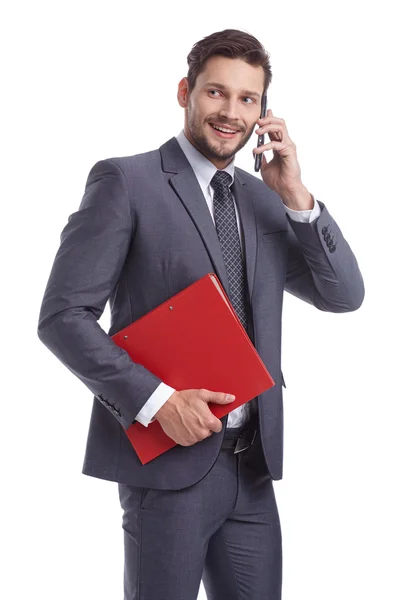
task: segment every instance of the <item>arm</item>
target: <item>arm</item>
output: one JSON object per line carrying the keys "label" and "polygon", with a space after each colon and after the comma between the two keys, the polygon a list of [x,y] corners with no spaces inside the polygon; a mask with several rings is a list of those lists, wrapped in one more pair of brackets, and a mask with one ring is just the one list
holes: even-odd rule
{"label": "arm", "polygon": [[123,173],[113,161],[108,159],[97,162],[89,173],[84,194],[78,210],[70,215],[67,223],[61,233],[60,245],[55,257],[41,305],[37,333],[39,338],[56,357],[89,388],[92,393],[105,405],[126,430],[146,401],[162,381],[141,365],[133,362],[126,351],[117,346],[97,322],[103,312],[108,299],[120,277],[134,233],[134,229],[127,187]]}
{"label": "arm", "polygon": [[[339,227],[322,202],[318,201],[319,211],[315,205],[314,198],[314,209],[307,211],[296,211],[285,206],[286,216],[290,225],[288,232],[288,257],[285,290],[321,310],[338,313],[352,311],[358,309],[363,301],[365,292],[363,280],[355,257],[349,245],[343,236]],[[310,221],[300,221],[300,213],[310,213]]]}

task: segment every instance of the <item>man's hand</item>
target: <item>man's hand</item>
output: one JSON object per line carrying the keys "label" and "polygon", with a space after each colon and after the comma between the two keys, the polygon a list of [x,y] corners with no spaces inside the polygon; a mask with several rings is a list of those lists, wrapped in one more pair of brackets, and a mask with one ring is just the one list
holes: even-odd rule
{"label": "man's hand", "polygon": [[189,389],[187,390],[175,391],[159,410],[155,415],[165,433],[178,444],[185,446],[190,446],[210,436],[214,432],[219,432],[222,428],[222,424],[220,420],[212,414],[208,406],[208,402],[213,402],[221,404],[230,404],[236,397],[220,392],[215,392],[204,389]]}
{"label": "man's hand", "polygon": [[313,199],[301,179],[301,171],[297,156],[296,146],[289,136],[285,120],[274,116],[270,108],[266,116],[257,120],[259,128],[254,131],[258,136],[267,133],[271,141],[252,150],[254,154],[262,153],[268,150],[273,150],[273,159],[268,163],[263,153],[260,171],[264,183],[278,194],[287,206],[295,210],[303,210],[312,209],[314,205]]}

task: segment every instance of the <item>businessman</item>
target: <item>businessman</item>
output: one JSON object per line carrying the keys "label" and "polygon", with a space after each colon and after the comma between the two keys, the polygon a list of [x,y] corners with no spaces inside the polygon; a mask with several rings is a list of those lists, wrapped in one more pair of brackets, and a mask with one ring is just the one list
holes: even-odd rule
{"label": "businessman", "polygon": [[[118,483],[124,541],[124,600],[196,600],[202,580],[209,600],[280,600],[282,585],[282,546],[280,522],[272,481],[282,479],[283,431],[281,352],[281,316],[284,290],[323,311],[339,313],[357,310],[364,300],[364,284],[355,256],[325,204],[313,196],[303,183],[295,146],[284,119],[269,111],[260,119],[261,100],[272,79],[269,56],[256,38],[240,30],[223,30],[196,42],[188,56],[188,74],[178,84],[177,99],[184,112],[184,129],[155,150],[131,156],[100,160],[90,169],[82,201],[65,226],[43,298],[38,325],[38,337],[94,395],[83,473]],[[188,389],[176,391],[131,357],[111,340],[111,336],[211,271],[217,274],[251,340],[277,385],[218,420],[209,409],[208,402],[229,403],[229,390]],[[146,427],[154,418],[178,445],[143,466],[124,432],[136,420]],[[259,176],[234,166],[235,154],[248,143],[249,153],[274,152],[269,162],[263,157]],[[111,328],[107,334],[98,323],[108,300],[111,308]],[[266,144],[256,149],[258,134],[265,134]]]}

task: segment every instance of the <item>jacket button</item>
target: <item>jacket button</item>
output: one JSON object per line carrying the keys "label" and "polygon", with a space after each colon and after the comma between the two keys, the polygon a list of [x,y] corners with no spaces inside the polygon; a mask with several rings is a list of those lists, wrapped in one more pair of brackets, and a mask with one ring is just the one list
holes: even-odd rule
{"label": "jacket button", "polygon": [[322,234],[325,235],[328,231],[328,226],[324,226],[322,230]]}
{"label": "jacket button", "polygon": [[324,235],[324,238],[326,242],[330,242],[328,241],[331,240],[331,235],[328,233]]}
{"label": "jacket button", "polygon": [[329,250],[332,254],[336,249],[336,245],[333,245],[329,246]]}

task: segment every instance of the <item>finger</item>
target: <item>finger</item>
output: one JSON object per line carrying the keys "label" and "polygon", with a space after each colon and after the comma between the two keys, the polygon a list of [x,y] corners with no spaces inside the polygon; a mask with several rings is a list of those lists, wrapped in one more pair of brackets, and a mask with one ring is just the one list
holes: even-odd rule
{"label": "finger", "polygon": [[253,149],[253,154],[258,154],[272,149],[277,151],[286,149],[288,145],[282,142],[274,141],[272,141],[268,143]]}
{"label": "finger", "polygon": [[256,122],[260,124],[271,123],[278,123],[285,124],[285,120],[274,116],[272,114],[264,117],[259,117]]}
{"label": "finger", "polygon": [[258,128],[255,132],[258,136],[268,132],[270,139],[278,141],[283,141],[286,135],[288,137],[286,128],[280,124],[276,123],[269,123]]}
{"label": "finger", "polygon": [[286,129],[284,125],[281,123],[273,122],[269,122],[256,129],[255,132],[261,134],[267,131],[282,131]]}
{"label": "finger", "polygon": [[208,423],[207,427],[209,428],[211,432],[217,432],[221,431],[222,427],[222,422],[217,418],[210,423]]}

